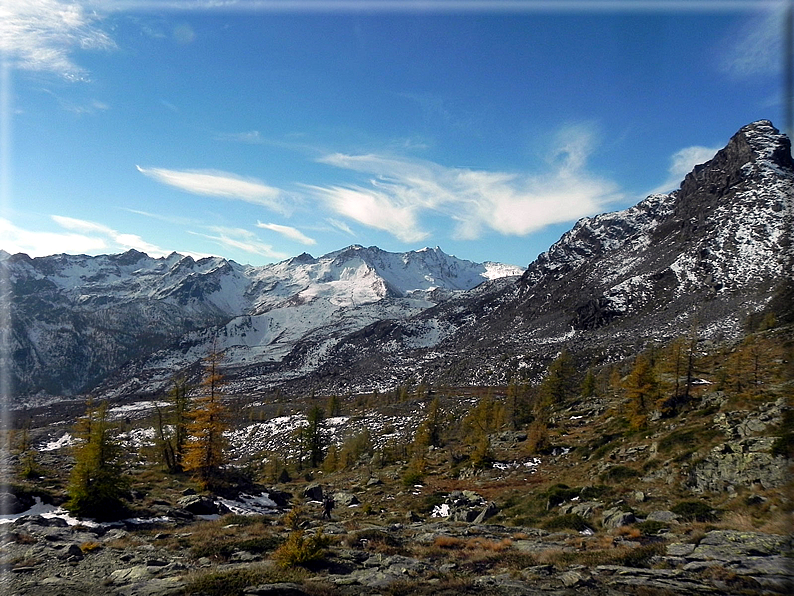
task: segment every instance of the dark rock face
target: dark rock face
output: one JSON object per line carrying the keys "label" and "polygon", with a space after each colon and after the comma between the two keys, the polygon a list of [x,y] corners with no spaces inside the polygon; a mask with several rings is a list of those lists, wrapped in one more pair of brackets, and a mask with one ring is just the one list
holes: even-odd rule
{"label": "dark rock face", "polygon": [[189,495],[181,498],[178,502],[179,506],[190,513],[197,515],[207,515],[220,513],[218,507],[214,501],[210,498],[198,495]]}

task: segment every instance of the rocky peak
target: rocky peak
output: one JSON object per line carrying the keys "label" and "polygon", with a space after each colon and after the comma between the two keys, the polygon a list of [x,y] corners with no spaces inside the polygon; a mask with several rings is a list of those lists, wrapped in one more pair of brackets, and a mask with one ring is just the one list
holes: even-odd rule
{"label": "rocky peak", "polygon": [[732,137],[726,146],[722,149],[708,162],[698,165],[685,178],[681,185],[678,198],[680,202],[697,195],[701,197],[720,197],[730,188],[742,182],[758,169],[752,166],[759,160],[768,161],[770,165],[790,170],[794,167],[792,160],[790,140],[777,129],[767,120],[760,120],[743,127]]}

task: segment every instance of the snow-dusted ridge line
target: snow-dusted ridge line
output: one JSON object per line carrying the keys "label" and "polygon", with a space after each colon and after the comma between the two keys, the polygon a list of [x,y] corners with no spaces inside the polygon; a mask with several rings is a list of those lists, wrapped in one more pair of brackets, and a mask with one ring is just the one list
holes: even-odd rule
{"label": "snow-dusted ridge line", "polygon": [[[227,352],[229,366],[246,365],[255,362],[281,362],[304,337],[340,337],[384,318],[403,319],[493,279],[523,274],[522,268],[494,263],[480,264],[447,255],[439,247],[401,253],[354,245],[316,258],[306,253],[278,263],[256,267],[216,257],[197,259],[175,253],[156,259],[134,250],[118,255],[57,255],[35,258],[22,254],[2,256],[0,267],[7,269],[14,293],[12,350],[24,356],[12,363],[13,382],[21,394],[71,395],[89,388],[119,366],[158,353],[145,365],[116,386],[118,396],[140,387],[140,373],[162,380],[201,359],[212,347]],[[178,351],[167,349],[178,341]]]}

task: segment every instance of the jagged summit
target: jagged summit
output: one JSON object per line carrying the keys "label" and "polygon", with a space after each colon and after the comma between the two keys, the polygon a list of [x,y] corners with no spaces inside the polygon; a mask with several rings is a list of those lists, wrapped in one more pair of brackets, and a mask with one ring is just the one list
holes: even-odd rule
{"label": "jagged summit", "polygon": [[688,202],[696,198],[705,203],[704,207],[708,208],[729,189],[763,175],[773,169],[791,171],[794,166],[792,161],[790,141],[786,135],[782,134],[767,120],[761,120],[742,127],[711,160],[694,168],[683,180],[678,195],[679,203]]}
{"label": "jagged summit", "polygon": [[363,330],[334,353],[326,354],[327,363],[316,371],[315,381],[344,370],[346,378],[356,378],[359,389],[375,385],[384,377],[398,378],[401,370],[411,369],[414,377],[444,384],[508,382],[518,369],[529,375],[565,347],[585,359],[606,359],[632,353],[645,342],[666,340],[698,328],[702,337],[716,339],[735,336],[744,326],[746,318],[770,306],[791,273],[791,248],[787,234],[794,177],[789,139],[767,121],[758,121],[741,128],[711,160],[696,167],[673,193],[652,195],[631,208],[582,219],[530,265],[514,286],[495,285],[489,292],[472,292],[422,313],[419,317]]}

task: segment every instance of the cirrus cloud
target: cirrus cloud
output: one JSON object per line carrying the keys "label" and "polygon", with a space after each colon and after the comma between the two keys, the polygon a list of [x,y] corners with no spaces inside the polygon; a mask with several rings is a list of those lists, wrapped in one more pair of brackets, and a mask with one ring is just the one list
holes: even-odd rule
{"label": "cirrus cloud", "polygon": [[593,149],[596,136],[588,125],[565,127],[559,134],[544,172],[537,174],[508,173],[448,167],[429,161],[372,154],[365,155],[329,154],[319,160],[323,163],[372,176],[365,184],[322,186],[307,186],[308,190],[335,212],[370,227],[389,232],[402,241],[415,242],[426,239],[430,234],[422,220],[425,215],[443,216],[454,222],[454,237],[461,239],[478,239],[487,229],[506,235],[524,236],[552,224],[570,221],[599,212],[606,204],[622,199],[618,186],[589,172],[586,167],[588,157]]}
{"label": "cirrus cloud", "polygon": [[209,239],[221,246],[240,250],[265,257],[283,260],[289,257],[290,255],[274,249],[271,245],[261,242],[253,232],[242,228],[237,228],[218,226],[212,226],[207,228],[212,234],[189,231],[188,233]]}
{"label": "cirrus cloud", "polygon": [[87,71],[72,61],[71,54],[74,49],[110,49],[116,46],[113,40],[97,26],[99,18],[96,12],[86,10],[80,3],[55,0],[4,0],[0,5],[0,52],[17,67],[28,70],[52,72],[68,80],[87,80]]}
{"label": "cirrus cloud", "polygon": [[49,218],[65,231],[52,231],[30,230],[17,226],[9,220],[0,218],[0,235],[3,239],[0,248],[11,253],[21,252],[33,257],[62,253],[79,254],[92,254],[122,252],[131,249],[135,249],[154,257],[165,256],[171,252],[146,241],[137,235],[121,232],[100,223],[52,214]]}
{"label": "cirrus cloud", "polygon": [[278,201],[282,194],[279,189],[267,185],[255,178],[245,178],[231,173],[215,170],[173,170],[161,168],[148,168],[136,166],[139,172],[163,184],[168,185],[193,194],[239,200],[267,207],[280,212],[284,212],[284,207]]}
{"label": "cirrus cloud", "polygon": [[713,158],[719,148],[712,148],[701,146],[691,146],[679,150],[672,155],[670,159],[670,165],[668,169],[668,177],[665,181],[650,192],[650,194],[669,192],[679,187],[686,175],[691,172],[694,166],[707,162]]}
{"label": "cirrus cloud", "polygon": [[306,245],[314,245],[317,243],[315,239],[307,236],[297,229],[293,227],[271,223],[267,223],[257,222],[257,227],[263,229],[267,229],[278,233],[290,239]]}

